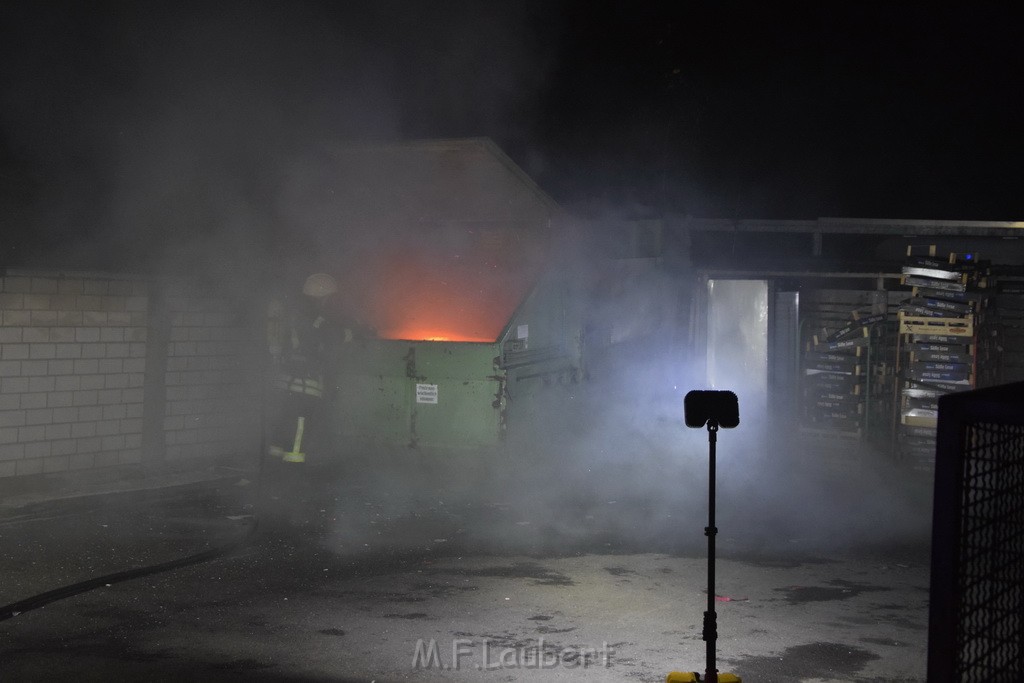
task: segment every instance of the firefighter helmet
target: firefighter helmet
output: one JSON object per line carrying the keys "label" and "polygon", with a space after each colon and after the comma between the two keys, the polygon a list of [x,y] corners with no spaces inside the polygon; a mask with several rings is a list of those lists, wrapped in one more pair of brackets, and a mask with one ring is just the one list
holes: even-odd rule
{"label": "firefighter helmet", "polygon": [[304,295],[314,298],[322,298],[330,295],[336,292],[338,288],[334,278],[327,274],[323,273],[316,273],[307,277],[302,290]]}

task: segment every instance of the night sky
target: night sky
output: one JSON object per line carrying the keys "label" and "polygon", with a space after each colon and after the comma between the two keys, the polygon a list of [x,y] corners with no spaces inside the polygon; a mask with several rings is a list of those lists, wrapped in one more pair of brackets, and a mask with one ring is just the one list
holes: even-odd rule
{"label": "night sky", "polygon": [[949,8],[929,3],[813,3],[780,11],[769,3],[507,2],[354,2],[144,2],[4,3],[0,11],[0,175],[6,261],[69,245],[137,251],[161,235],[225,230],[239,234],[286,220],[273,195],[282,170],[325,141],[490,136],[564,206],[588,215],[645,216],[672,214],[734,218],[813,218],[821,216],[993,220],[1024,218],[1024,140],[1020,125],[1024,60],[1013,6],[978,3]]}

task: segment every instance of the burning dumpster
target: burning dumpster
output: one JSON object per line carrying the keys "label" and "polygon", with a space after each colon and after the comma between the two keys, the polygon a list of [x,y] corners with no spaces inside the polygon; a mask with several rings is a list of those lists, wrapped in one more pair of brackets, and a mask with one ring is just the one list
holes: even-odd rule
{"label": "burning dumpster", "polygon": [[529,401],[553,382],[562,384],[576,380],[579,364],[579,335],[556,279],[547,276],[535,285],[490,341],[462,338],[457,327],[449,328],[438,323],[399,329],[394,335],[423,336],[427,338],[374,338],[350,344],[337,376],[336,423],[339,434],[378,442],[443,447],[482,446],[499,442],[508,426],[520,426],[530,411]]}
{"label": "burning dumpster", "polygon": [[349,177],[334,198],[347,240],[344,284],[353,312],[372,333],[338,348],[332,420],[338,437],[379,443],[443,448],[485,446],[499,442],[507,430],[521,428],[531,410],[530,401],[548,386],[576,381],[580,365],[580,325],[569,278],[552,265],[552,225],[557,218],[557,207],[513,162],[487,140],[461,140],[350,149],[338,154],[339,166]]}

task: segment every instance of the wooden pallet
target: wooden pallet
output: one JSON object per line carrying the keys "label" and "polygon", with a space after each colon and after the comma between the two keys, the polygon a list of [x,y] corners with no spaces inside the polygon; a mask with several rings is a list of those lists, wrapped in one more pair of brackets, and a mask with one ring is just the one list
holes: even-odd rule
{"label": "wooden pallet", "polygon": [[906,315],[902,310],[899,314],[899,334],[914,334],[941,335],[961,337],[972,337],[974,333],[974,320],[970,318],[945,318],[916,316]]}
{"label": "wooden pallet", "polygon": [[931,417],[911,415],[903,415],[901,418],[901,424],[909,426],[936,428],[938,417]]}

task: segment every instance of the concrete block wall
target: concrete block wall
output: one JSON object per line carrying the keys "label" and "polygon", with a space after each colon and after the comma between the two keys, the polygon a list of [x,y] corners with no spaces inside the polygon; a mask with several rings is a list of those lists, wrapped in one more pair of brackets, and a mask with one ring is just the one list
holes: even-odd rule
{"label": "concrete block wall", "polygon": [[214,286],[179,281],[168,284],[165,298],[169,322],[166,367],[166,406],[163,424],[167,460],[176,460],[197,457],[213,457],[226,454],[239,455],[258,452],[260,427],[260,389],[259,354],[263,347],[263,335],[248,322],[251,306],[221,292]]}
{"label": "concrete block wall", "polygon": [[207,287],[201,291],[182,282],[176,284],[101,273],[8,272],[0,280],[0,477],[62,473],[139,464],[160,465],[168,461],[198,457],[213,458],[258,451],[258,373],[252,366],[258,344],[242,313],[246,308]]}
{"label": "concrete block wall", "polygon": [[142,392],[146,347],[146,283],[107,277],[70,276],[58,277],[34,274],[7,274],[0,288],[0,477],[60,472],[140,462],[142,437]]}

